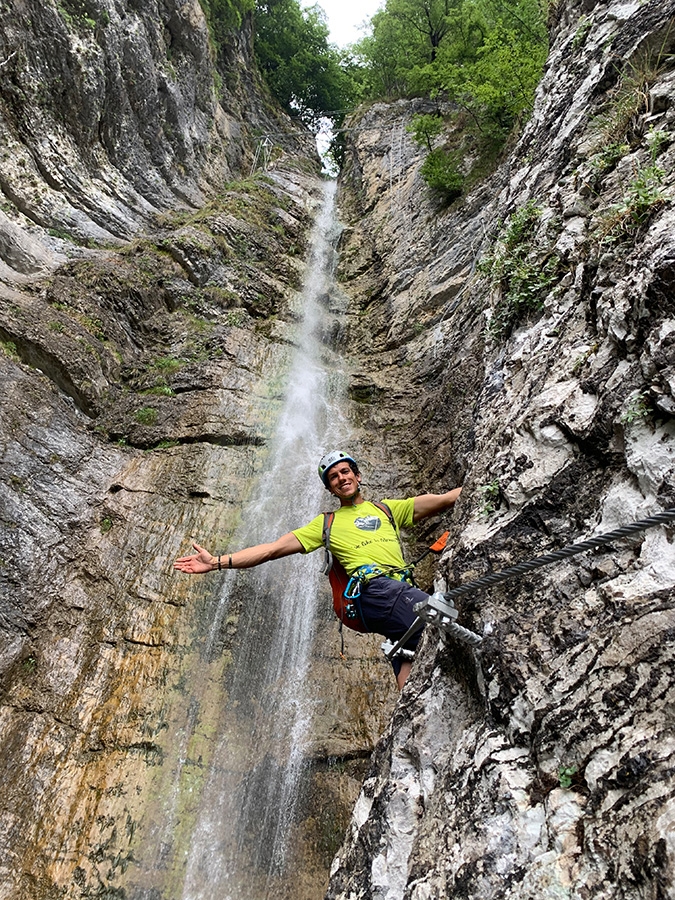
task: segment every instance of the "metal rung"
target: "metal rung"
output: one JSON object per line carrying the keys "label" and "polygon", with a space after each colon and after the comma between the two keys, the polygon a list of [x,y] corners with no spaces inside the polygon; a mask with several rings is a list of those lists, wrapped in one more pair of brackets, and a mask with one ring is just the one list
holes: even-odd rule
{"label": "metal rung", "polygon": [[391,640],[387,640],[381,644],[381,648],[383,652],[388,659],[391,659],[395,656],[412,661],[415,655],[414,651],[400,647],[394,651],[395,644]]}
{"label": "metal rung", "polygon": [[452,601],[447,601],[442,593],[436,592],[425,600],[412,607],[417,615],[416,619],[403,637],[395,644],[388,640],[382,644],[382,650],[389,659],[408,651],[403,651],[403,646],[413,634],[420,630],[425,622],[438,627],[458,640],[471,646],[478,647],[482,642],[481,636],[457,624],[458,612]]}

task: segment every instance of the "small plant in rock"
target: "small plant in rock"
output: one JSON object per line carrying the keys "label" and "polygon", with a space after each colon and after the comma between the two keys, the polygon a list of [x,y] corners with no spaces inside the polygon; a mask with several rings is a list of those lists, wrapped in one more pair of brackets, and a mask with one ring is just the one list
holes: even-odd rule
{"label": "small plant in rock", "polygon": [[113,526],[113,522],[111,518],[106,517],[101,520],[100,527],[101,534],[105,535],[111,530]]}
{"label": "small plant in rock", "polygon": [[606,112],[597,119],[598,146],[602,147],[611,142],[628,142],[634,145],[639,137],[639,121],[641,116],[649,112],[650,104],[650,88],[659,75],[663,67],[665,57],[662,46],[660,49],[649,49],[635,55],[635,58],[628,61],[620,80],[612,96],[612,100]]}
{"label": "small plant in rock", "polygon": [[483,485],[478,488],[481,498],[479,509],[479,513],[484,517],[488,517],[495,513],[499,506],[501,495],[501,490],[499,481],[496,477],[490,483]]}
{"label": "small plant in rock", "polygon": [[659,129],[655,129],[651,126],[646,136],[645,140],[651,154],[652,162],[655,162],[657,157],[661,152],[672,140],[672,136],[669,132]]}
{"label": "small plant in rock", "polygon": [[170,386],[166,385],[157,385],[150,388],[141,391],[142,394],[168,396],[175,396],[175,392]]}
{"label": "small plant in rock", "polygon": [[666,197],[661,187],[666,173],[653,161],[649,166],[638,166],[633,179],[629,183],[625,193],[620,202],[616,204],[602,217],[598,231],[600,241],[606,243],[618,242],[633,239],[656,211],[666,203]]}
{"label": "small plant in rock", "polygon": [[630,152],[630,147],[627,143],[616,141],[609,143],[593,155],[588,162],[590,170],[587,181],[590,189],[593,193],[597,193],[600,189],[604,176],[614,169],[621,159]]}
{"label": "small plant in rock", "polygon": [[245,315],[244,311],[240,309],[229,311],[226,318],[226,324],[231,327],[241,327],[245,320]]}
{"label": "small plant in rock", "polygon": [[16,360],[19,358],[16,344],[12,341],[4,341],[0,340],[0,351],[10,358]]}
{"label": "small plant in rock", "polygon": [[646,391],[635,394],[630,398],[626,407],[620,419],[621,423],[625,425],[629,425],[638,420],[648,418],[651,414],[651,408],[649,402],[649,392]]}
{"label": "small plant in rock", "polygon": [[156,423],[158,415],[157,410],[151,407],[143,407],[136,411],[134,415],[135,420],[140,424],[147,426],[152,426]]}
{"label": "small plant in rock", "polygon": [[559,258],[548,245],[538,246],[534,240],[541,216],[541,208],[531,199],[513,214],[496,243],[495,249],[484,258],[479,265],[479,270],[488,277],[492,287],[499,288],[499,297],[491,312],[488,331],[496,341],[509,336],[515,326],[534,312],[542,310],[545,296],[558,279]]}
{"label": "small plant in rock", "polygon": [[37,661],[35,657],[31,655],[24,659],[22,664],[25,672],[28,674],[32,674],[36,671],[37,667]]}
{"label": "small plant in rock", "polygon": [[575,35],[572,41],[572,49],[576,51],[583,46],[594,23],[593,18],[582,15],[579,19]]}
{"label": "small plant in rock", "polygon": [[569,766],[560,766],[558,770],[558,780],[561,787],[565,789],[569,789],[573,783],[574,777],[578,772],[578,767],[574,765]]}

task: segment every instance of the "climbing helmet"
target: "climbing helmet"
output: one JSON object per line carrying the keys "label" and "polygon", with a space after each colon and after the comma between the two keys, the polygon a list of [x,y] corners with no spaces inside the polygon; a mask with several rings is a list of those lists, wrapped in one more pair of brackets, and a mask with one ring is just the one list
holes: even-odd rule
{"label": "climbing helmet", "polygon": [[344,461],[353,463],[358,469],[358,465],[352,456],[345,452],[340,450],[333,450],[323,456],[319,462],[318,473],[324,485],[328,487],[326,479],[327,475],[330,468],[339,462]]}

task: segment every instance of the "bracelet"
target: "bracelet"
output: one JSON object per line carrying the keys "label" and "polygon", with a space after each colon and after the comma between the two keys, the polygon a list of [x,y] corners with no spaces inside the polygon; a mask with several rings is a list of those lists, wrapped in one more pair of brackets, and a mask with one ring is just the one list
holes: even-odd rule
{"label": "bracelet", "polygon": [[221,569],[221,557],[222,556],[218,555],[217,562],[217,567],[220,572]]}
{"label": "bracelet", "polygon": [[232,555],[233,554],[229,554],[228,559],[228,566],[231,570],[233,568]]}

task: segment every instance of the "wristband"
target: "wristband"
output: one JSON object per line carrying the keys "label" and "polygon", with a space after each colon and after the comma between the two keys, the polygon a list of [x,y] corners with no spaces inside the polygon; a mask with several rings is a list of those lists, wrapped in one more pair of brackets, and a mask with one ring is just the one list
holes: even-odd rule
{"label": "wristband", "polygon": [[220,572],[221,569],[221,557],[222,556],[218,555],[217,562],[217,567]]}

